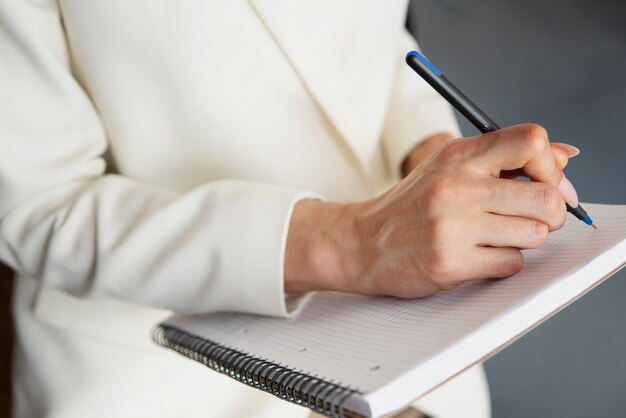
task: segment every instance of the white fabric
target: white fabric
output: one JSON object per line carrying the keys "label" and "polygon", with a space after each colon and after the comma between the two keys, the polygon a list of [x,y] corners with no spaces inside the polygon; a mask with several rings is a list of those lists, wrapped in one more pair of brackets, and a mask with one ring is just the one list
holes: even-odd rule
{"label": "white fabric", "polygon": [[412,404],[413,407],[424,413],[437,418],[456,418],[491,417],[491,406],[488,383],[486,375],[482,366],[476,366],[468,369],[443,385],[424,396]]}
{"label": "white fabric", "polygon": [[[171,312],[241,311],[287,317],[302,299],[283,293],[283,255],[291,210],[297,200],[317,197],[345,201],[368,198],[396,181],[400,162],[410,148],[434,131],[458,131],[448,106],[402,64],[405,52],[414,47],[402,29],[406,1],[271,0],[189,1],[117,0],[0,0],[0,258],[18,272],[14,303],[17,331],[15,381],[16,415],[61,417],[106,416],[210,416],[215,417],[306,416],[306,411],[240,385],[155,346],[149,340],[150,327]],[[484,384],[467,384],[467,390],[484,399]]]}

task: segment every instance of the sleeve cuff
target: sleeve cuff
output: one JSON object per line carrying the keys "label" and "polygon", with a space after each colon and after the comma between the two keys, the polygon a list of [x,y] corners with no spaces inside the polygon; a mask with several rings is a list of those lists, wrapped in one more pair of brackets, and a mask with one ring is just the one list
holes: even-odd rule
{"label": "sleeve cuff", "polygon": [[228,233],[224,235],[220,250],[223,262],[216,276],[220,289],[216,293],[223,299],[216,304],[223,310],[252,313],[271,316],[288,317],[296,314],[308,298],[308,294],[285,294],[284,289],[284,258],[288,230],[293,209],[298,201],[310,199],[323,199],[318,194],[269,185],[245,185],[240,183],[239,199],[233,201],[232,215]]}

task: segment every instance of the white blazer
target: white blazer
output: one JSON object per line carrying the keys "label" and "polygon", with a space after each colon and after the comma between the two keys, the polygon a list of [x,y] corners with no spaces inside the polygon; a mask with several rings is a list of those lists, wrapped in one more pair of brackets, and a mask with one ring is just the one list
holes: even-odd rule
{"label": "white blazer", "polygon": [[[421,139],[441,131],[459,132],[447,105],[402,64],[405,52],[416,47],[403,29],[406,0],[183,0],[0,0],[0,258],[17,271],[14,307],[17,336],[14,375],[16,416],[83,417],[305,417],[307,411],[246,387],[151,343],[150,328],[173,311],[190,313],[227,310],[288,317],[300,297],[283,293],[283,255],[291,208],[299,199],[322,198],[343,201],[366,199],[397,181],[401,160]],[[481,417],[490,413],[483,371],[475,370],[424,399],[423,408],[444,418],[461,410],[464,416]]]}

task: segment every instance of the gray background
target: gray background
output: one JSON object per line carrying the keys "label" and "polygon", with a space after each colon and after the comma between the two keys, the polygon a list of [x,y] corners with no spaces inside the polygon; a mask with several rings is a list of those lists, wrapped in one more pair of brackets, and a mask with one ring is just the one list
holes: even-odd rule
{"label": "gray background", "polygon": [[[501,126],[532,121],[546,126],[552,139],[570,143],[582,149],[581,155],[572,160],[566,171],[583,201],[626,204],[626,4],[624,0],[567,1],[563,0],[420,0],[412,2],[412,18],[415,31],[424,52],[441,70]],[[491,389],[494,417],[626,417],[626,270],[623,270],[588,295],[488,361],[486,367]],[[463,133],[473,136],[478,131],[462,120]]]}

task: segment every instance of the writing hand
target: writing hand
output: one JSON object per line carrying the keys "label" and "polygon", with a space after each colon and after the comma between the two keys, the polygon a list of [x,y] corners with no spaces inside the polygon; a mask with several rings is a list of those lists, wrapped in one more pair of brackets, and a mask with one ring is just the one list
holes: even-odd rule
{"label": "writing hand", "polygon": [[[295,207],[289,231],[285,263],[285,290],[290,291],[324,289],[366,294],[418,297],[453,288],[466,281],[507,277],[521,270],[523,263],[521,249],[536,248],[544,243],[549,232],[560,228],[565,221],[565,204],[558,189],[563,183],[563,166],[570,151],[550,144],[545,130],[538,125],[518,125],[484,135],[448,142],[432,157],[418,165],[405,179],[383,194],[367,201],[351,204],[311,201],[301,201]],[[509,179],[522,169],[534,182],[521,182]]]}

